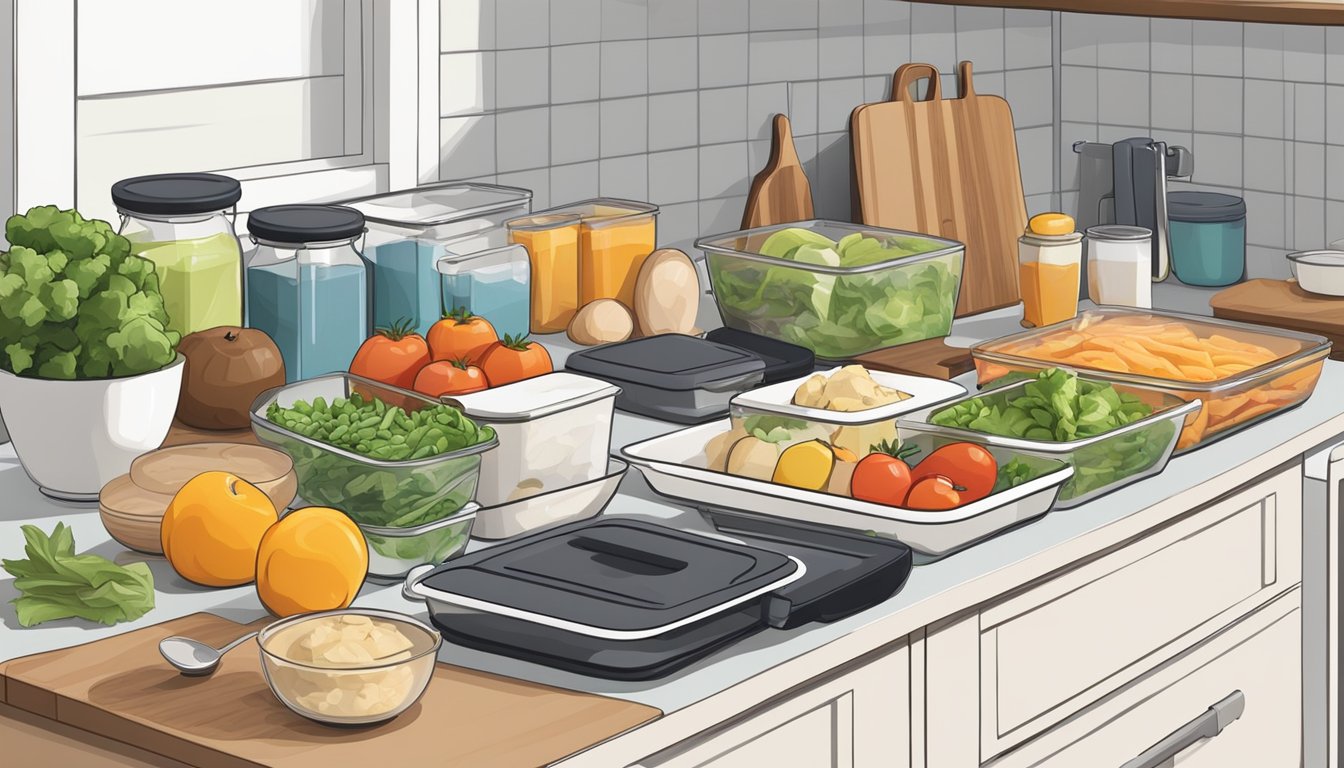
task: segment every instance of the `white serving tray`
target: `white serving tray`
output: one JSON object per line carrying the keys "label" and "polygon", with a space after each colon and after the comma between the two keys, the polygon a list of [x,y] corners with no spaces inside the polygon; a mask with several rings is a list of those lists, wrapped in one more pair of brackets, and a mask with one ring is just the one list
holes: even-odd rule
{"label": "white serving tray", "polygon": [[[908,393],[910,397],[894,403],[861,411],[841,412],[795,405],[792,401],[799,386],[814,374],[810,374],[739,394],[732,399],[731,406],[772,413],[803,420],[844,426],[866,424],[893,419],[899,416],[935,406],[966,395],[968,390],[954,382],[926,377],[878,371],[868,371],[878,385]],[[836,367],[819,373],[829,378],[842,369]]]}
{"label": "white serving tray", "polygon": [[[642,473],[655,492],[703,511],[732,510],[892,536],[923,555],[944,556],[1027,520],[1044,515],[1053,505],[1062,484],[1073,474],[1073,468],[1062,462],[1039,459],[1059,467],[1023,484],[953,510],[923,511],[886,506],[824,493],[808,491],[706,469],[704,447],[710,438],[731,428],[730,419],[677,431],[625,447],[622,455]],[[1011,450],[988,447],[1001,464],[1021,454]]]}

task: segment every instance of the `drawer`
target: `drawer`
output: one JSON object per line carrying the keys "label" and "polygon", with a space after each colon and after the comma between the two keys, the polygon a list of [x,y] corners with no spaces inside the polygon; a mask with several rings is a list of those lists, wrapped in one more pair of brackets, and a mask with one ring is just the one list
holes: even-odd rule
{"label": "drawer", "polygon": [[[1300,582],[1301,470],[1296,464],[1127,545],[1035,585],[977,613],[932,630],[927,641],[930,718],[978,712],[978,762],[988,760],[1048,730],[1243,617]],[[959,763],[970,760],[974,725],[962,726],[962,741],[947,739]]]}
{"label": "drawer", "polygon": [[[1301,716],[1301,625],[1300,592],[1296,591],[1256,613],[1085,716],[1043,736],[989,766],[993,768],[1033,768],[1123,765],[1128,768],[1229,768],[1233,766],[1299,766],[1302,755]],[[1222,731],[1218,730],[1216,706],[1223,711]],[[1239,709],[1241,714],[1234,720],[1227,719]]]}

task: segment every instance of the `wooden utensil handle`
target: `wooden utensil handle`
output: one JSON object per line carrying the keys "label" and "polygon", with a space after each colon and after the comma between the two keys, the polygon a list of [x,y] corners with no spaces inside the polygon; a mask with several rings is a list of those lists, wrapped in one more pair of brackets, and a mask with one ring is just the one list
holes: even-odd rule
{"label": "wooden utensil handle", "polygon": [[958,75],[959,98],[965,99],[976,95],[973,86],[973,69],[971,60],[960,61]]}
{"label": "wooden utensil handle", "polygon": [[934,66],[922,63],[907,63],[898,68],[893,77],[891,101],[914,101],[910,97],[910,88],[917,80],[928,79],[930,83],[924,101],[935,101],[942,98],[940,73]]}

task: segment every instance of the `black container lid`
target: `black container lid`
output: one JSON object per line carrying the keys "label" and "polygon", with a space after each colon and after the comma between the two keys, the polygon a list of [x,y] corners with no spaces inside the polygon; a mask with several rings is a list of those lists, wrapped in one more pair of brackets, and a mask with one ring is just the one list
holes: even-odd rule
{"label": "black container lid", "polygon": [[670,630],[677,624],[725,610],[754,594],[764,594],[800,576],[800,564],[786,555],[733,542],[717,540],[634,519],[609,519],[578,523],[466,555],[444,566],[424,579],[423,586],[445,601],[548,625],[557,622],[574,626],[579,634],[657,633]]}
{"label": "black container lid", "polygon": [[200,214],[226,210],[233,207],[240,199],[242,194],[241,185],[237,180],[223,175],[204,173],[182,173],[149,175],[124,179],[113,184],[111,191],[112,200],[118,209],[133,213],[166,216]]}
{"label": "black container lid", "polygon": [[816,366],[814,353],[807,348],[746,331],[722,327],[708,332],[704,338],[710,341],[746,350],[761,358],[765,364],[763,384],[771,384],[799,377],[812,372]]}
{"label": "black container lid", "polygon": [[295,244],[344,240],[359,236],[365,229],[364,215],[352,207],[334,205],[294,204],[259,208],[250,213],[247,223],[247,230],[255,239],[278,243],[291,243]]}
{"label": "black container lid", "polygon": [[664,334],[587,349],[570,355],[565,363],[567,369],[615,383],[625,382],[668,390],[681,391],[696,390],[715,383],[761,373],[765,368],[765,362],[757,355],[740,348],[681,334]]}
{"label": "black container lid", "polygon": [[1203,223],[1229,222],[1245,218],[1247,213],[1246,204],[1242,198],[1227,194],[1198,191],[1177,191],[1168,193],[1168,218],[1175,221]]}

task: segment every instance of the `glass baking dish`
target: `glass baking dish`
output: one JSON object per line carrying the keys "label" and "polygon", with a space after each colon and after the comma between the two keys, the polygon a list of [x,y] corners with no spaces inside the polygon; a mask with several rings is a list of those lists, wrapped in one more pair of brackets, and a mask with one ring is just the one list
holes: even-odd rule
{"label": "glass baking dish", "polygon": [[1201,409],[1200,400],[1186,401],[1174,395],[1138,391],[1122,385],[1113,385],[1119,393],[1150,401],[1156,396],[1161,402],[1150,415],[1100,435],[1063,442],[1001,436],[967,428],[933,423],[935,416],[977,398],[986,407],[995,408],[1010,402],[1035,380],[1024,380],[936,407],[921,418],[899,419],[897,431],[903,442],[916,435],[928,438],[931,449],[957,442],[971,442],[1065,462],[1074,467],[1074,473],[1062,486],[1055,508],[1060,509],[1077,506],[1117,489],[1162,472],[1173,453],[1185,420]]}
{"label": "glass baking dish", "polygon": [[[1202,400],[1202,409],[1188,418],[1175,450],[1176,455],[1240,430],[1305,401],[1312,394],[1332,345],[1322,336],[1159,310],[1104,307],[1084,310],[1073,320],[976,344],[971,351],[981,387],[1014,373],[1033,373],[1052,367],[1064,368],[1096,380],[1122,384],[1149,392],[1150,404],[1160,405],[1160,395],[1172,395],[1186,401]],[[1204,368],[1202,361],[1194,361],[1200,351],[1207,352],[1213,369]]]}
{"label": "glass baking dish", "polygon": [[724,325],[807,347],[823,360],[845,360],[882,348],[946,336],[950,331],[961,281],[965,246],[959,242],[920,234],[835,221],[810,220],[703,237],[694,245],[704,252],[716,302]]}
{"label": "glass baking dish", "polygon": [[398,529],[424,525],[457,513],[473,499],[477,486],[483,454],[499,445],[492,429],[484,442],[421,459],[398,461],[377,460],[301,435],[269,420],[266,414],[272,402],[287,408],[299,400],[311,403],[320,396],[328,403],[355,393],[407,410],[448,406],[420,395],[348,374],[336,374],[283,386],[263,393],[253,405],[251,419],[254,432],[261,442],[283,451],[293,459],[299,495],[306,503],[338,508],[358,524]]}

